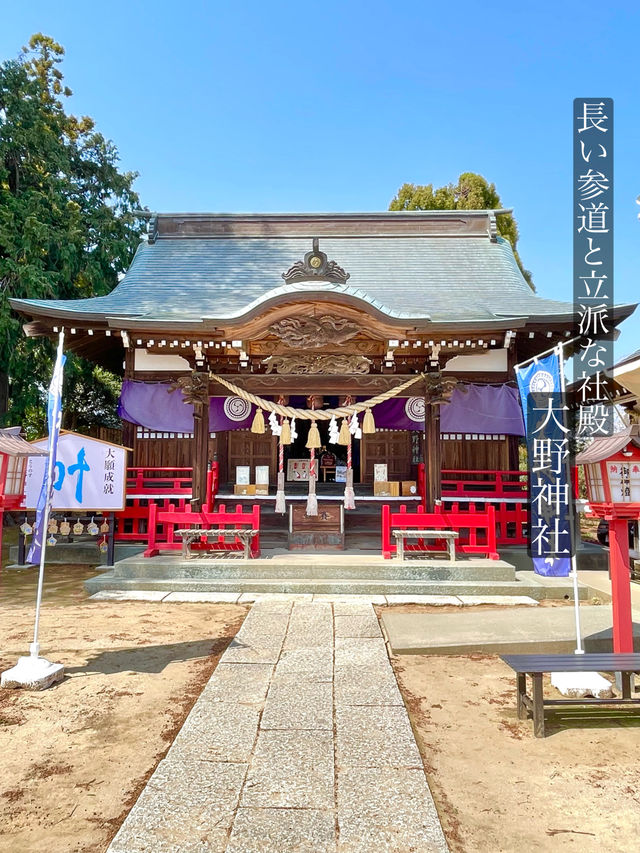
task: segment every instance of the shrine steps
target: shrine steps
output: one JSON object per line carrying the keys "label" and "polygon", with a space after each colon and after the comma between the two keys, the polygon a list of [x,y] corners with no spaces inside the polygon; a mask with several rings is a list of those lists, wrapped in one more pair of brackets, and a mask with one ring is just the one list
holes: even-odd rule
{"label": "shrine steps", "polygon": [[513,564],[499,560],[479,559],[449,561],[445,560],[429,561],[408,560],[404,562],[366,556],[355,558],[351,555],[301,554],[280,558],[244,560],[221,557],[184,560],[180,557],[162,555],[152,558],[131,557],[117,562],[113,568],[114,578],[176,579],[214,581],[265,580],[346,581],[371,580],[384,581],[449,582],[489,581],[512,582],[516,579]]}
{"label": "shrine steps", "polygon": [[[442,596],[473,595],[528,596],[537,600],[552,599],[568,599],[573,594],[570,579],[547,579],[534,577],[528,572],[516,573],[512,566],[495,561],[473,561],[483,563],[494,562],[493,568],[482,565],[464,567],[473,570],[457,577],[443,577],[442,573],[456,571],[450,566],[416,566],[386,561],[383,567],[363,564],[353,566],[353,576],[345,577],[344,565],[339,572],[334,569],[333,576],[322,576],[323,572],[311,571],[310,565],[297,565],[295,574],[289,571],[282,573],[282,563],[272,566],[271,571],[255,569],[256,560],[241,570],[235,565],[233,573],[228,566],[212,577],[210,565],[205,567],[206,571],[198,571],[195,566],[178,570],[175,564],[172,573],[137,567],[140,561],[129,558],[114,569],[86,581],[85,586],[90,595],[103,590],[134,591],[263,593],[302,593],[364,595],[435,595]],[[586,598],[589,592],[585,588],[581,590],[581,597]],[[505,566],[510,572],[510,578],[504,580]],[[492,571],[500,575],[500,579],[492,576]],[[153,560],[171,559],[159,557]]]}

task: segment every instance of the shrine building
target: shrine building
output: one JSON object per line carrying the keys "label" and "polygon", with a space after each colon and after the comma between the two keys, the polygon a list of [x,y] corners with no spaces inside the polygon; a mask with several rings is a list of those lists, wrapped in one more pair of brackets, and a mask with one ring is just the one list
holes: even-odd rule
{"label": "shrine building", "polygon": [[[26,319],[26,335],[54,337],[64,327],[65,348],[124,377],[120,408],[124,445],[132,448],[130,464],[140,482],[155,472],[183,471],[193,509],[225,499],[259,504],[264,518],[274,514],[279,474],[286,501],[305,501],[312,477],[317,501],[342,501],[345,484],[352,484],[356,503],[369,502],[378,514],[381,504],[421,502],[429,512],[442,501],[507,501],[509,512],[518,501],[526,514],[526,490],[517,454],[524,427],[512,366],[573,336],[574,304],[537,296],[523,277],[509,242],[497,234],[496,217],[507,211],[480,210],[302,214],[154,214],[127,273],[109,296],[72,300],[11,300],[12,307]],[[616,325],[632,313],[633,305],[614,308]],[[498,540],[508,541],[506,521]]]}

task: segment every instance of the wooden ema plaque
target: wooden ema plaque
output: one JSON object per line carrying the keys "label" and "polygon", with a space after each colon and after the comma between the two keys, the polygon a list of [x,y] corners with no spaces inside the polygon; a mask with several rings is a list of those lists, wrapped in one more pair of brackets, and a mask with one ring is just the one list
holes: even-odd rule
{"label": "wooden ema plaque", "polygon": [[290,504],[289,550],[314,550],[319,549],[344,550],[343,509],[342,504],[319,503],[317,516],[306,516],[306,503]]}

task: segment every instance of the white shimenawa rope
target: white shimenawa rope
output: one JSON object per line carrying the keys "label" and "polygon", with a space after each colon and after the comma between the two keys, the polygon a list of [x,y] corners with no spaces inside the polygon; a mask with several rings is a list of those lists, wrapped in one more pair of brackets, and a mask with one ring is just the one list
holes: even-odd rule
{"label": "white shimenawa rope", "polygon": [[365,401],[338,408],[310,410],[291,407],[272,402],[246,391],[238,386],[219,376],[211,373],[211,378],[225,387],[236,396],[266,411],[273,412],[284,417],[311,420],[329,420],[333,417],[350,417],[354,414],[362,412],[398,395],[418,381],[425,378],[421,372],[395,388],[391,389]]}

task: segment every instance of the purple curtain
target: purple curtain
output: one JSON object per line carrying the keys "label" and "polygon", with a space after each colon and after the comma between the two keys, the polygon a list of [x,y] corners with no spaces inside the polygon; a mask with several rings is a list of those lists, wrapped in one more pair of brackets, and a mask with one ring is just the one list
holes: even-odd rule
{"label": "purple curtain", "polygon": [[[517,389],[504,385],[495,387],[467,384],[465,393],[459,388],[455,389],[450,403],[441,406],[441,432],[525,435],[524,426]],[[139,382],[124,379],[118,410],[120,418],[152,430],[171,432],[193,432],[193,406],[186,404],[180,389],[168,394],[169,384]],[[375,407],[374,414],[376,425],[382,428],[422,430],[424,421],[424,402],[422,397],[392,399]],[[211,432],[238,429],[250,428],[256,408],[238,397],[211,397],[210,402],[210,428]],[[291,405],[304,407],[304,399],[291,398]]]}
{"label": "purple curtain", "polygon": [[[450,403],[441,405],[441,431],[446,432],[524,435],[524,426],[517,389],[506,385],[498,386],[488,386],[465,384],[466,393],[459,388],[454,389]],[[376,425],[382,428],[420,430],[424,429],[424,401],[422,397],[391,399],[375,407],[374,414]]]}
{"label": "purple curtain", "polygon": [[[171,432],[193,432],[193,405],[185,403],[182,391],[178,390],[169,393],[170,385],[161,383],[147,383],[124,379],[118,407],[118,415],[125,420],[154,431]],[[235,429],[245,429],[250,428],[256,407],[236,397],[211,397],[209,403],[209,427],[211,432]]]}

